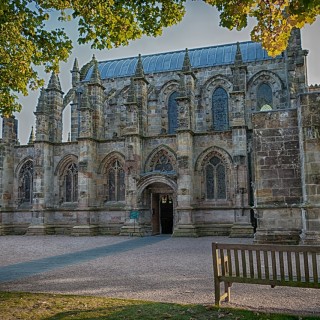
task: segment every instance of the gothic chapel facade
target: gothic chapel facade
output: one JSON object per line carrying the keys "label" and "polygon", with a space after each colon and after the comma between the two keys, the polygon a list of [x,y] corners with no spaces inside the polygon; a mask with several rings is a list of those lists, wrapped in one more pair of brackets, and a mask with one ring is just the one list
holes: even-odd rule
{"label": "gothic chapel facade", "polygon": [[[36,109],[36,133],[31,135],[28,145],[19,145],[17,138],[17,121],[13,117],[3,118],[3,133],[0,145],[0,187],[1,193],[0,234],[19,234],[122,235],[137,234],[142,235],[170,234],[177,236],[227,235],[233,237],[255,237],[255,241],[261,243],[320,243],[320,92],[317,87],[308,87],[306,72],[306,50],[302,50],[300,32],[296,30],[292,35],[288,48],[283,54],[274,58],[269,57],[258,43],[248,42],[99,62],[94,59],[80,69],[76,60],[72,72],[72,87],[66,94],[62,92],[58,76],[53,73],[46,89],[42,89]],[[71,104],[71,134],[68,142],[62,142],[62,115],[64,108]]]}

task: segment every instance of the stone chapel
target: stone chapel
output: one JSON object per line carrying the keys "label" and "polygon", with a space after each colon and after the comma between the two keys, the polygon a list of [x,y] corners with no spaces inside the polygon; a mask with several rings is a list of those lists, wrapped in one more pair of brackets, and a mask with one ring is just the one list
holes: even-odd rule
{"label": "stone chapel", "polygon": [[[287,51],[274,58],[269,57],[259,43],[245,42],[98,62],[95,58],[80,68],[76,59],[72,72],[72,87],[67,93],[62,92],[58,75],[53,73],[46,88],[42,90],[34,113],[36,118],[35,135],[32,130],[28,145],[20,145],[17,138],[17,120],[13,117],[3,118],[3,131],[0,146],[0,234],[138,235],[207,236],[253,237],[257,243],[320,243],[320,86],[308,86],[306,67],[307,51],[302,49],[300,31],[294,30]],[[62,142],[62,114],[65,107],[71,105],[71,132],[68,142]]]}

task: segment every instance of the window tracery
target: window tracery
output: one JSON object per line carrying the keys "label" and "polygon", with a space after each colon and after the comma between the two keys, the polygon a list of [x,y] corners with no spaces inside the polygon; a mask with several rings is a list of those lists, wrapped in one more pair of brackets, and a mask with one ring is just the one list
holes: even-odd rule
{"label": "window tracery", "polygon": [[219,131],[229,130],[228,109],[228,94],[223,88],[219,87],[213,92],[212,101],[212,109],[213,125],[213,129]]}
{"label": "window tracery", "polygon": [[175,163],[174,159],[170,156],[168,151],[164,150],[160,150],[153,158],[150,163],[150,171],[152,171],[169,172],[174,171],[174,163]]}
{"label": "window tracery", "polygon": [[257,90],[257,104],[258,110],[264,111],[271,110],[272,110],[273,98],[272,90],[270,86],[271,85],[269,85],[265,83],[261,83],[263,84],[260,84]]}
{"label": "window tracery", "polygon": [[33,162],[29,159],[22,167],[19,173],[19,182],[18,195],[20,203],[27,203],[31,204],[33,199]]}
{"label": "window tracery", "polygon": [[107,200],[110,201],[124,201],[125,199],[125,172],[122,165],[119,160],[116,160],[112,162],[112,164],[107,168],[106,172],[107,178],[107,189],[108,195]]}
{"label": "window tracery", "polygon": [[78,168],[76,164],[72,163],[67,166],[64,176],[64,184],[65,202],[77,202],[78,198]]}
{"label": "window tracery", "polygon": [[173,134],[176,133],[176,130],[178,126],[178,105],[176,99],[178,95],[178,93],[177,92],[173,92],[169,97],[168,104],[168,132],[169,134]]}
{"label": "window tracery", "polygon": [[226,180],[226,168],[222,161],[217,156],[213,156],[208,162],[205,168],[206,193],[206,199],[211,200],[226,199],[227,195]]}

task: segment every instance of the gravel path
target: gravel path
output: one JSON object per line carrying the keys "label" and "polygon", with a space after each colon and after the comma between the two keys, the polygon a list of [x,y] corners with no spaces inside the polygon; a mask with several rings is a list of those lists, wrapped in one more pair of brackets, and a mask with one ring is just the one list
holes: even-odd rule
{"label": "gravel path", "polygon": [[[174,238],[162,236],[139,238],[98,236],[94,237],[41,236],[1,236],[0,241],[0,291],[22,291],[88,295],[149,300],[167,302],[212,304],[214,300],[214,291],[212,277],[211,242],[250,243],[252,239],[231,239],[223,237],[185,238]],[[307,314],[320,315],[320,290],[300,288],[278,287],[273,289],[267,286],[234,284],[231,290],[232,301],[224,306],[238,307],[257,310],[286,312],[298,314]]]}

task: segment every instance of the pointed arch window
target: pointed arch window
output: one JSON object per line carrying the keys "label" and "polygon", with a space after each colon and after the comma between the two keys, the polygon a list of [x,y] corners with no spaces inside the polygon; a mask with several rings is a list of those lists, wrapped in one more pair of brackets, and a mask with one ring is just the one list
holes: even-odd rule
{"label": "pointed arch window", "polygon": [[229,130],[228,109],[228,95],[226,91],[222,88],[220,87],[213,92],[212,101],[212,107],[213,125],[213,129],[219,131]]}
{"label": "pointed arch window", "polygon": [[166,150],[162,149],[155,154],[151,160],[149,164],[149,170],[151,171],[172,173],[176,169],[174,168],[175,162],[175,160],[173,156]]}
{"label": "pointed arch window", "polygon": [[205,168],[206,193],[206,198],[209,200],[219,200],[226,199],[227,195],[226,180],[226,168],[224,164],[221,159],[214,155],[208,162]]}
{"label": "pointed arch window", "polygon": [[33,199],[33,162],[29,159],[22,167],[19,173],[19,185],[18,192],[19,202],[22,203],[27,203],[31,204]]}
{"label": "pointed arch window", "polygon": [[272,103],[273,105],[273,96],[271,86],[265,83],[263,83],[258,87],[257,92],[257,109],[263,111],[272,110],[273,108]]}
{"label": "pointed arch window", "polygon": [[178,97],[178,93],[177,92],[173,92],[169,97],[168,106],[168,132],[169,134],[173,134],[176,133],[176,130],[178,126],[178,105],[176,99]]}
{"label": "pointed arch window", "polygon": [[173,171],[173,166],[171,160],[165,152],[161,152],[161,154],[159,154],[157,160],[154,164],[153,169],[155,171],[168,172]]}
{"label": "pointed arch window", "polygon": [[75,163],[71,163],[66,169],[64,177],[65,200],[65,202],[77,202],[78,198],[78,168],[76,164]]}
{"label": "pointed arch window", "polygon": [[119,160],[114,160],[107,170],[108,190],[108,201],[124,201],[125,199],[125,173],[122,165]]}

